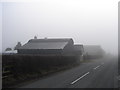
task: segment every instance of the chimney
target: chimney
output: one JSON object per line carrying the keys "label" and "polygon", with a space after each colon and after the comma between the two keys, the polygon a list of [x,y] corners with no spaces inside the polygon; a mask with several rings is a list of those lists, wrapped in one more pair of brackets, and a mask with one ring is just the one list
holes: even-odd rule
{"label": "chimney", "polygon": [[47,37],[43,38],[46,39],[47,39]]}
{"label": "chimney", "polygon": [[37,36],[34,36],[34,39],[37,39]]}

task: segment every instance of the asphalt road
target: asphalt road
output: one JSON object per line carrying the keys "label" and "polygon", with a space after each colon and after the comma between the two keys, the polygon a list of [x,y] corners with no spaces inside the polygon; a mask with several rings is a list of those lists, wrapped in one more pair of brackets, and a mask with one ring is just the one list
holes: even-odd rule
{"label": "asphalt road", "polygon": [[118,62],[116,58],[112,57],[103,57],[105,58],[93,60],[86,62],[81,63],[80,65],[71,69],[70,69],[57,73],[54,74],[40,79],[36,81],[30,83],[20,87],[18,88],[118,88],[118,74],[117,76],[118,68]]}

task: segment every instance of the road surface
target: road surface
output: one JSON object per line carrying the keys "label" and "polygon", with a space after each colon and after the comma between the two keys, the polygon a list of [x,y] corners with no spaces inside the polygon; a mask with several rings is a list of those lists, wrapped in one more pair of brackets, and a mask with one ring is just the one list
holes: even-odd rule
{"label": "road surface", "polygon": [[117,65],[118,63],[117,58],[111,57],[103,57],[105,58],[93,60],[86,62],[81,63],[80,65],[71,69],[66,70],[58,73],[52,74],[54,75],[47,76],[38,80],[25,85],[18,87],[21,88],[118,88],[118,74],[117,76],[118,69],[118,65]]}

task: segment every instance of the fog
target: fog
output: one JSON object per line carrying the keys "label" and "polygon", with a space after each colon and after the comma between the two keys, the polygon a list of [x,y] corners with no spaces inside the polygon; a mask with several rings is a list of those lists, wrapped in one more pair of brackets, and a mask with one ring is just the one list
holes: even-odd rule
{"label": "fog", "polygon": [[0,22],[2,29],[0,32],[2,32],[2,40],[0,38],[0,41],[2,41],[2,52],[3,51],[8,47],[9,47],[13,48],[17,43],[19,40],[22,44],[22,45],[32,38],[36,35],[39,38],[45,38],[43,37],[52,38],[73,38],[74,42],[78,44],[89,45],[101,45],[102,48],[108,53],[117,54],[118,50],[118,0],[40,0],[36,0],[33,2],[27,2],[27,0],[24,2],[2,2],[0,5],[0,11],[2,14],[0,13],[0,20],[2,17],[2,22]]}

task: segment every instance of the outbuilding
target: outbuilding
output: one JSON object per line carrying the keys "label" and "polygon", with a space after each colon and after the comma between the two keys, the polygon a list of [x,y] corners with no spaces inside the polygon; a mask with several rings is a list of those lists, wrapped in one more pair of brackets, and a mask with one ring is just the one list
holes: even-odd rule
{"label": "outbuilding", "polygon": [[87,58],[99,58],[104,56],[105,52],[100,45],[84,45],[84,49],[85,55]]}

